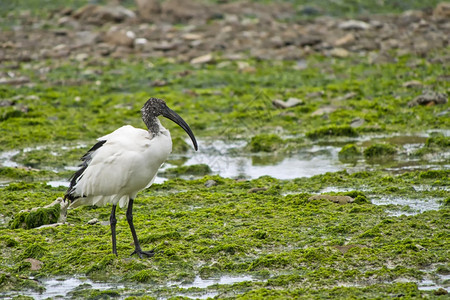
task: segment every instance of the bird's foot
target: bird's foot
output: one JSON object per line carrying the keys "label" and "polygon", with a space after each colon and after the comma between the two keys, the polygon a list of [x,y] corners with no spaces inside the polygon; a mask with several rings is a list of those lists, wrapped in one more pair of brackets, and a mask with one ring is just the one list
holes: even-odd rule
{"label": "bird's foot", "polygon": [[155,250],[153,249],[149,251],[144,251],[140,249],[136,249],[131,253],[130,257],[131,256],[135,254],[137,254],[142,260],[143,256],[149,257],[153,257],[155,254]]}

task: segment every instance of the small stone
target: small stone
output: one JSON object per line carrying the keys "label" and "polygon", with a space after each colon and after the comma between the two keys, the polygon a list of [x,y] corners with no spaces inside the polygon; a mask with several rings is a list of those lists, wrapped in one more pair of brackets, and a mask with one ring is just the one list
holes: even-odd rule
{"label": "small stone", "polygon": [[421,95],[418,96],[407,104],[410,108],[411,107],[419,105],[427,106],[431,106],[439,104],[444,104],[448,102],[447,95],[444,93],[430,92],[426,92]]}
{"label": "small stone", "polygon": [[75,11],[72,16],[75,18],[90,24],[100,25],[104,24],[108,22],[121,22],[127,19],[132,19],[136,17],[134,12],[121,6],[105,6],[90,4],[88,4]]}
{"label": "small stone", "polygon": [[354,128],[360,127],[361,126],[365,123],[364,119],[358,118],[353,119],[350,123],[350,126]]}
{"label": "small stone", "polygon": [[339,47],[346,46],[351,44],[356,40],[355,36],[351,33],[349,33],[344,36],[338,39],[334,42],[334,46]]}
{"label": "small stone", "polygon": [[338,107],[330,105],[326,106],[324,106],[318,109],[311,114],[311,116],[321,116],[323,115],[332,113],[337,110]]}
{"label": "small stone", "polygon": [[441,287],[439,289],[435,290],[434,290],[433,294],[437,296],[447,295],[448,293],[449,292],[445,289]]}
{"label": "small stone", "polygon": [[163,80],[155,79],[157,80],[155,80],[151,82],[151,86],[158,87],[166,86],[168,83],[167,81]]}
{"label": "small stone", "polygon": [[338,28],[345,30],[365,30],[370,28],[371,27],[370,24],[367,23],[363,21],[355,20],[349,20],[343,22],[338,25]]}
{"label": "small stone", "polygon": [[135,34],[131,31],[120,30],[114,27],[113,27],[105,34],[104,39],[105,42],[113,45],[118,46],[133,47],[134,45]]}
{"label": "small stone", "polygon": [[87,60],[89,56],[89,54],[85,53],[79,53],[75,56],[75,60],[79,61],[79,62]]}
{"label": "small stone", "polygon": [[94,225],[100,222],[99,221],[97,218],[95,218],[90,220],[86,223],[90,225]]}
{"label": "small stone", "polygon": [[40,270],[42,267],[43,263],[40,261],[36,259],[32,258],[28,258],[23,261],[30,262],[31,266],[30,270],[35,271]]}
{"label": "small stone", "polygon": [[159,0],[135,0],[135,1],[137,8],[138,14],[142,19],[146,20],[150,20],[155,17],[155,15],[159,14],[161,11],[161,6]]}
{"label": "small stone", "polygon": [[350,92],[342,96],[338,97],[333,100],[337,101],[341,101],[350,99],[355,97],[356,95],[357,97],[357,93],[355,92]]}
{"label": "small stone", "polygon": [[450,3],[448,2],[440,2],[433,11],[433,17],[437,18],[438,19],[447,19],[447,21],[450,17]]}
{"label": "small stone", "polygon": [[315,195],[310,197],[309,196],[308,200],[328,200],[334,203],[345,204],[351,203],[355,200],[353,198],[349,196],[335,195]]}
{"label": "small stone", "polygon": [[183,39],[192,41],[195,40],[199,40],[203,38],[203,36],[199,34],[191,33],[187,33],[183,35],[182,36]]}
{"label": "small stone", "polygon": [[162,41],[153,45],[153,49],[163,51],[167,51],[174,50],[178,47],[178,43],[174,42],[166,41],[168,40],[162,40]]}
{"label": "small stone", "polygon": [[210,187],[218,185],[216,184],[218,183],[214,180],[210,179],[211,180],[206,181],[204,185],[209,188]]}
{"label": "small stone", "polygon": [[324,91],[319,91],[317,92],[312,92],[307,94],[306,96],[308,99],[317,98],[321,97],[325,95]]}
{"label": "small stone", "polygon": [[248,62],[242,61],[238,61],[237,63],[236,61],[238,68],[238,69],[242,70],[250,67],[250,64]]}
{"label": "small stone", "polygon": [[213,56],[210,52],[209,54],[204,55],[194,58],[189,62],[192,64],[202,64],[210,62],[213,60]]}
{"label": "small stone", "polygon": [[294,98],[292,97],[285,101],[278,99],[273,100],[272,102],[274,106],[284,109],[294,107],[303,104],[303,101],[300,99]]}
{"label": "small stone", "polygon": [[402,86],[407,88],[411,88],[422,87],[422,82],[415,80],[411,80],[413,81],[404,82]]}
{"label": "small stone", "polygon": [[30,80],[28,77],[24,76],[20,76],[20,77],[7,78],[7,77],[0,78],[0,85],[4,84],[11,85],[18,85],[25,84],[30,82]]}
{"label": "small stone", "polygon": [[343,48],[334,48],[330,50],[329,53],[331,56],[339,58],[345,58],[349,56],[349,51]]}
{"label": "small stone", "polygon": [[263,191],[265,191],[268,189],[265,187],[254,187],[256,188],[252,188],[247,192],[250,193],[255,193]]}

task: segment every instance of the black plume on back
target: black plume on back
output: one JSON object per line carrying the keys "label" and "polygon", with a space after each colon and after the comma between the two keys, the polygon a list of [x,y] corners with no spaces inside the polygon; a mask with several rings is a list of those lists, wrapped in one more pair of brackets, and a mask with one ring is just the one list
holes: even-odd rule
{"label": "black plume on back", "polygon": [[102,146],[106,141],[107,140],[102,140],[98,142],[85,153],[81,158],[82,163],[79,165],[80,169],[75,172],[70,178],[70,185],[64,197],[64,199],[68,199],[72,202],[76,199],[80,197],[79,195],[75,195],[74,192],[75,192],[75,188],[74,188],[77,183],[81,178],[83,173],[88,166],[92,159],[92,154]]}

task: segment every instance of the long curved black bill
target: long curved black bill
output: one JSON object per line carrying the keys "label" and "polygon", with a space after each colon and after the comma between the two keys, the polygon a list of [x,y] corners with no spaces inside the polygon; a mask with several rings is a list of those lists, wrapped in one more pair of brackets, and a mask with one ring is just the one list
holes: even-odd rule
{"label": "long curved black bill", "polygon": [[166,107],[162,113],[163,116],[169,119],[177,124],[182,128],[184,129],[191,139],[193,143],[194,147],[197,152],[198,148],[198,147],[196,139],[192,131],[189,126],[177,113],[170,109],[171,108]]}

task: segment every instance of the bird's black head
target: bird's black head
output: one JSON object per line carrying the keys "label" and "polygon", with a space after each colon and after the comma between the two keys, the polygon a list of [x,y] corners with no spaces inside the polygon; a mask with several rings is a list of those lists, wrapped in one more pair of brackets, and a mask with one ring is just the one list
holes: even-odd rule
{"label": "bird's black head", "polygon": [[144,122],[151,131],[155,125],[155,119],[161,115],[171,120],[177,124],[184,129],[191,139],[193,143],[195,150],[198,150],[197,142],[193,133],[187,123],[176,113],[167,106],[164,100],[156,98],[150,98],[144,105],[141,110],[142,118]]}

